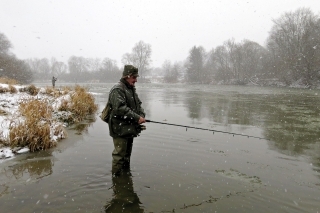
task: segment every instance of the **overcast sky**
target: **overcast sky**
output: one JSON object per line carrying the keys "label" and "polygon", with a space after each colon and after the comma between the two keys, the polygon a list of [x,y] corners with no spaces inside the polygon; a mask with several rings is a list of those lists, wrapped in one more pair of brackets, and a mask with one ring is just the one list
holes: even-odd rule
{"label": "overcast sky", "polygon": [[92,58],[103,58],[107,57],[116,60],[119,67],[122,67],[121,60],[123,54],[130,53],[135,44],[141,40],[151,45],[152,49],[152,67],[161,66],[166,59],[173,62],[185,60],[188,56],[189,50],[195,45],[204,47],[207,52],[229,39],[234,38],[236,42],[240,42],[244,39],[248,39],[264,45],[273,24],[271,19],[276,19],[286,12],[294,11],[302,7],[310,8],[316,15],[320,13],[320,0],[193,0],[148,0],[66,0],[0,0],[0,32],[6,35],[13,45],[12,52],[20,59],[33,58],[54,57],[60,61],[66,62],[71,55]]}

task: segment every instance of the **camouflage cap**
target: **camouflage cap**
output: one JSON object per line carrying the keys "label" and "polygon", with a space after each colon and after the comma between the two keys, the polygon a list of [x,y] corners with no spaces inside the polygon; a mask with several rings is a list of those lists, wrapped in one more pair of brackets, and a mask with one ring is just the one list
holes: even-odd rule
{"label": "camouflage cap", "polygon": [[133,75],[131,76],[139,77],[138,70],[138,68],[137,68],[132,65],[126,65],[125,64],[124,69],[122,76],[125,77],[129,76]]}

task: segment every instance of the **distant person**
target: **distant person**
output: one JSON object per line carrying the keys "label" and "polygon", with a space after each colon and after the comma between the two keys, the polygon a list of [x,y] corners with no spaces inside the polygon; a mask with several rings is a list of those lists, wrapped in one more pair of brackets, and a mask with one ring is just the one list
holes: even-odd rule
{"label": "distant person", "polygon": [[112,155],[113,159],[112,164],[112,171],[113,175],[119,175],[124,168],[130,168],[130,159],[132,151],[133,142],[133,138],[138,136],[142,129],[146,129],[141,124],[146,122],[145,118],[145,114],[144,110],[141,105],[142,103],[139,98],[136,92],[135,84],[139,76],[138,73],[138,68],[131,65],[125,65],[123,70],[122,77],[118,83],[111,88],[108,101],[111,107],[110,117],[108,121],[109,129],[109,135],[113,138],[114,148]]}
{"label": "distant person", "polygon": [[52,83],[53,89],[55,87],[55,83],[57,80],[58,79],[53,76],[52,79]]}

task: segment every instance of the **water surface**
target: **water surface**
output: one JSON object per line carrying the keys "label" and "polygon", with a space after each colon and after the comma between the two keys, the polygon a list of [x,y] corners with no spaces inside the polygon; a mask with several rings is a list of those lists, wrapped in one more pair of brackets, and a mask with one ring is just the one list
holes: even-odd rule
{"label": "water surface", "polygon": [[[266,140],[228,134],[157,124],[147,123],[147,130],[134,140],[131,167],[125,174],[118,178],[112,178],[111,167],[113,145],[108,133],[107,125],[96,116],[96,120],[89,120],[68,130],[69,137],[61,142],[56,148],[43,152],[20,155],[14,159],[0,163],[0,196],[1,212],[234,212],[319,212],[320,192],[320,107],[319,90],[309,90],[232,86],[149,84],[137,84],[137,90],[147,114],[148,119],[157,121],[255,136],[268,139]],[[94,95],[101,111],[106,102],[111,84],[87,84]]]}

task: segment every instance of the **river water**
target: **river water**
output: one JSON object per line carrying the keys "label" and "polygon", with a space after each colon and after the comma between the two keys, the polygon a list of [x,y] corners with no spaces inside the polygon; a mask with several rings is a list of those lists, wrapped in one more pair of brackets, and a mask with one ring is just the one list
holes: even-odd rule
{"label": "river water", "polygon": [[[266,139],[261,139],[217,132],[151,123],[146,124],[147,128],[134,142],[131,166],[127,173],[115,179],[111,174],[111,167],[113,144],[108,132],[107,124],[102,122],[97,115],[75,126],[68,128],[68,138],[61,141],[58,146],[48,151],[20,155],[13,159],[0,163],[0,212],[191,212],[309,212],[320,213],[320,91],[283,88],[271,88],[235,86],[146,84],[137,84],[137,91],[145,109],[148,119],[156,121],[260,137]],[[101,110],[105,104],[112,84],[87,84]]]}

